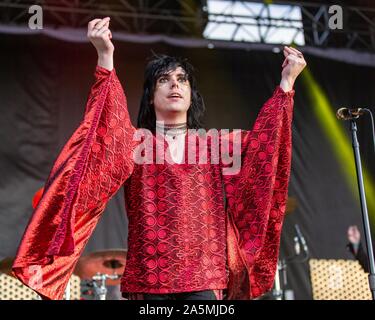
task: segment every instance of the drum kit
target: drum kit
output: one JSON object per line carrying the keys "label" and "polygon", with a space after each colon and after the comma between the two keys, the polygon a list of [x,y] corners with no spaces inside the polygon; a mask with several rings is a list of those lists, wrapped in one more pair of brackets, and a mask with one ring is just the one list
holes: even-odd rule
{"label": "drum kit", "polygon": [[[77,276],[81,279],[81,299],[86,300],[121,300],[120,281],[122,275],[126,264],[126,258],[127,250],[123,249],[111,249],[109,250],[97,251],[87,255],[83,256],[79,259],[73,272]],[[14,259],[15,258],[5,258],[0,263],[0,272],[11,276],[11,269]],[[68,285],[66,290],[65,299],[69,300],[69,296],[70,286]]]}

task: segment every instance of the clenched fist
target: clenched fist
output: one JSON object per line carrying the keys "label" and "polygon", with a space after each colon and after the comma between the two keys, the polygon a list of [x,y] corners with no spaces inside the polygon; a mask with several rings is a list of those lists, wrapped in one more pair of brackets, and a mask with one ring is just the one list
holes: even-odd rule
{"label": "clenched fist", "polygon": [[113,58],[114,46],[111,40],[112,38],[112,34],[109,28],[110,19],[111,18],[107,17],[103,19],[94,19],[88,23],[88,29],[87,36],[90,41],[96,49],[98,54],[98,65],[105,68],[109,70],[113,70]]}
{"label": "clenched fist", "polygon": [[301,52],[294,48],[285,46],[283,51],[285,59],[282,66],[283,70],[282,71],[282,78],[280,86],[285,90],[283,91],[288,91],[292,89],[295,81],[298,76],[303,70],[307,64]]}

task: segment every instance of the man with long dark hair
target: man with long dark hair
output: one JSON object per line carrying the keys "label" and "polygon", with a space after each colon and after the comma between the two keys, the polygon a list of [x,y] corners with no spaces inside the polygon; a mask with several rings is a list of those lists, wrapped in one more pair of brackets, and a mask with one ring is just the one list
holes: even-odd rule
{"label": "man with long dark hair", "polygon": [[[132,299],[249,299],[258,297],[272,288],[278,255],[280,235],[286,204],[291,158],[291,127],[294,91],[294,82],[306,64],[302,54],[294,48],[285,47],[281,83],[261,109],[252,131],[220,131],[215,135],[202,133],[203,100],[197,89],[192,66],[185,60],[167,56],[156,56],[146,67],[144,89],[136,128],[131,124],[124,93],[113,66],[113,47],[108,18],[91,20],[88,27],[88,37],[98,51],[98,65],[95,73],[96,81],[91,90],[83,121],[64,147],[56,161],[45,185],[43,194],[24,235],[13,268],[13,273],[22,281],[46,299],[58,299],[62,297],[66,284],[109,199],[124,185],[129,231],[127,261],[121,284],[122,296]],[[231,168],[229,160],[239,159],[239,166]],[[221,146],[228,145],[228,152]],[[201,144],[206,146],[202,153]]]}

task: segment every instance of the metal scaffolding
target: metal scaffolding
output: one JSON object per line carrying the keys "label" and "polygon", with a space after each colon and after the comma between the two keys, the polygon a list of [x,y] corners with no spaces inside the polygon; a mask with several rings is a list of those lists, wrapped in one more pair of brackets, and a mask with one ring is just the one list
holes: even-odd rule
{"label": "metal scaffolding", "polygon": [[[43,9],[43,15],[44,25],[53,28],[64,27],[85,28],[89,20],[99,17],[111,16],[111,30],[135,34],[162,34],[170,36],[180,36],[194,38],[210,38],[210,32],[216,28],[225,25],[234,25],[233,30],[226,37],[226,41],[238,41],[239,32],[251,33],[249,27],[257,27],[258,33],[252,42],[269,43],[269,38],[276,29],[287,28],[293,31],[296,37],[302,34],[306,45],[321,47],[349,48],[367,51],[375,51],[375,8],[370,8],[347,6],[343,6],[344,20],[344,29],[330,29],[328,23],[331,16],[328,11],[329,5],[320,3],[293,1],[273,1],[270,5],[257,1],[231,1],[219,0],[227,5],[221,12],[209,12],[209,3],[205,0],[161,0],[157,1],[139,0],[77,0],[71,1],[41,0],[37,1],[17,0],[12,1],[4,0],[0,2],[0,23],[4,25],[26,25],[30,16],[27,9],[32,5],[40,5]],[[285,15],[273,17],[270,9],[271,5],[289,5],[300,8],[301,19],[296,19],[290,15],[290,10],[285,10]],[[239,4],[248,9],[245,15],[236,14],[231,8]],[[262,8],[256,12],[249,7],[250,2],[256,3]],[[208,28],[209,24],[217,27]]]}

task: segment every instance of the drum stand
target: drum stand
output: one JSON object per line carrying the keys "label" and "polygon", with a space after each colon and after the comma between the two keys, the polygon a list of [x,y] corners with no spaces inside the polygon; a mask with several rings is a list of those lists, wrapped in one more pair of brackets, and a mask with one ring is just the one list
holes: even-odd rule
{"label": "drum stand", "polygon": [[279,259],[277,266],[274,283],[274,287],[272,292],[272,296],[273,296],[275,300],[282,300],[283,296],[283,292],[281,289],[280,272],[280,261]]}
{"label": "drum stand", "polygon": [[71,292],[70,287],[71,287],[70,282],[70,278],[69,280],[66,287],[65,292],[65,300],[70,300],[71,296],[70,295]]}
{"label": "drum stand", "polygon": [[[95,300],[106,300],[107,291],[106,282],[107,279],[113,280],[117,280],[121,277],[117,274],[110,275],[106,274],[97,273],[96,275],[92,277],[93,281],[93,286],[95,294],[95,298],[99,298]],[[99,286],[98,284],[97,282],[99,282]]]}
{"label": "drum stand", "polygon": [[287,290],[287,264],[285,260],[286,259],[279,259],[277,265],[277,266],[274,283],[274,287],[272,291],[272,295],[275,300],[291,300],[292,292],[291,290]]}

